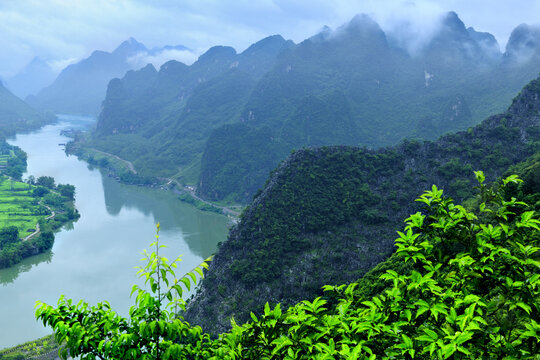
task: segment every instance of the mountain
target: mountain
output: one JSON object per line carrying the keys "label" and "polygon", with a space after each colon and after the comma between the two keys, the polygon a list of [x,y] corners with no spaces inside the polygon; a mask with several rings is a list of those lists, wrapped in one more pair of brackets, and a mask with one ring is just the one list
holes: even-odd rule
{"label": "mountain", "polygon": [[26,65],[20,72],[6,80],[6,87],[17,96],[22,99],[31,94],[37,94],[39,90],[52,83],[56,79],[57,74],[46,61],[38,57],[34,57],[31,62]]}
{"label": "mountain", "polygon": [[440,61],[448,63],[457,62],[477,61],[486,62],[500,58],[501,54],[497,41],[492,34],[476,32],[473,27],[466,28],[464,24],[455,12],[449,12],[443,19],[438,31],[428,44],[424,50],[424,56],[428,57],[433,62],[432,65],[435,65],[435,61]]}
{"label": "mountain", "polygon": [[434,183],[458,201],[471,198],[474,175],[472,170],[483,170],[488,180],[493,181],[511,166],[540,153],[540,78],[528,84],[514,100],[506,112],[488,118],[478,125],[465,131],[444,136],[436,141],[404,141],[400,145],[377,150],[347,146],[308,148],[294,152],[271,174],[265,185],[242,214],[240,223],[232,228],[227,241],[221,244],[199,291],[188,307],[185,317],[190,323],[200,325],[215,335],[229,328],[231,316],[239,324],[250,319],[249,312],[261,313],[265,302],[279,303],[286,307],[303,299],[312,299],[322,294],[321,287],[325,284],[341,284],[355,281],[392,253],[396,230],[401,227],[403,219],[420,209],[414,200]]}
{"label": "mountain", "polygon": [[506,49],[506,56],[513,61],[520,63],[529,61],[534,57],[538,58],[540,50],[540,28],[527,25],[528,24],[522,24],[513,30],[509,39]]}
{"label": "mountain", "polygon": [[44,114],[32,108],[22,100],[14,95],[0,83],[0,137],[4,137],[11,136],[18,132],[23,132],[36,129],[42,126],[55,121],[55,117],[50,114]]}
{"label": "mountain", "polygon": [[[366,17],[357,17],[348,24],[332,33],[326,32],[305,41],[278,58],[276,66],[259,81],[246,106],[241,121],[249,127],[239,128],[230,141],[218,135],[221,129],[215,129],[216,135],[210,137],[202,158],[198,189],[199,195],[212,200],[228,199],[245,203],[249,201],[258,185],[244,185],[245,179],[250,179],[250,183],[261,185],[269,172],[283,159],[282,154],[307,146],[338,145],[363,145],[375,148],[396,144],[403,138],[432,139],[446,132],[465,129],[491,114],[501,111],[521,87],[537,75],[540,68],[538,61],[530,60],[519,65],[506,61],[507,56],[500,53],[497,42],[492,35],[465,28],[455,13],[449,13],[443,20],[439,30],[418,54],[410,55],[402,49],[395,49],[396,40],[387,38],[373,21]],[[253,130],[260,127],[271,128],[267,143],[253,148],[248,159],[240,158],[235,145],[250,137]],[[271,160],[267,151],[257,151],[271,146],[278,148]],[[231,178],[224,179],[226,171],[234,166],[235,170]],[[324,103],[328,110],[320,109]]]}
{"label": "mountain", "polygon": [[165,51],[190,51],[185,46],[167,46],[150,50],[131,37],[118,46],[113,52],[95,51],[87,58],[65,68],[51,85],[43,89],[36,95],[27,97],[28,103],[38,108],[45,109],[57,113],[68,113],[98,115],[101,110],[101,104],[105,97],[108,83],[112,79],[124,76],[128,70],[132,70],[148,57],[155,56]]}
{"label": "mountain", "polygon": [[[231,47],[217,46],[210,49],[190,66],[174,61],[167,62],[157,71],[150,66],[138,71],[128,72],[124,78],[112,80],[109,84],[107,93],[92,142],[88,145],[116,154],[133,162],[143,175],[173,176],[179,169],[186,170],[193,164],[197,165],[211,131],[219,126],[237,121],[241,111],[257,81],[270,69],[279,53],[293,44],[279,36],[271,36],[260,41],[239,54]],[[198,178],[198,170],[192,178]]]}
{"label": "mountain", "polygon": [[492,34],[485,32],[478,32],[472,27],[468,27],[467,31],[469,35],[474,41],[480,49],[484,56],[490,59],[497,60],[501,55],[501,53],[499,45],[495,38]]}
{"label": "mountain", "polygon": [[535,44],[532,40],[523,41],[518,38],[536,39],[537,34],[530,29],[525,35],[514,37],[502,55],[494,36],[466,27],[453,11],[442,18],[438,29],[430,40],[413,54],[391,34],[386,34],[376,22],[367,15],[357,15],[349,22],[334,30],[328,28],[296,45],[276,35],[262,40],[240,54],[227,47],[213,47],[191,66],[169,61],[158,70],[143,69],[111,82],[92,139],[77,146],[96,148],[133,161],[141,176],[175,177],[179,182],[195,185],[200,196],[213,200],[248,203],[269,172],[293,150],[309,146],[358,145],[376,148],[393,145],[405,138],[433,140],[444,133],[466,129],[490,115],[503,111],[517,92],[539,72],[540,66],[535,57],[519,62],[513,61],[516,44]]}

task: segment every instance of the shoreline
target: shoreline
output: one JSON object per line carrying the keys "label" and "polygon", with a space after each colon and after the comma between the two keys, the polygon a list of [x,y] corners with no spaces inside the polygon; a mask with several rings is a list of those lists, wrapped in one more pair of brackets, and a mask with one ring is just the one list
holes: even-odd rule
{"label": "shoreline", "polygon": [[[187,194],[194,200],[192,201],[180,198],[179,200],[187,203],[202,211],[219,213],[229,218],[233,224],[236,224],[244,207],[239,204],[233,206],[239,210],[234,209],[229,206],[223,206],[204,199],[196,195],[196,190],[194,186],[182,184],[177,180],[172,178],[157,177],[150,180],[159,180],[151,183],[147,182],[139,182],[141,183],[123,181],[121,171],[127,172],[136,177],[139,176],[132,162],[116,155],[92,148],[78,147],[74,147],[75,141],[71,135],[72,140],[66,144],[65,149],[66,155],[72,155],[92,166],[108,172],[107,176],[112,177],[121,184],[139,186],[149,188],[158,188],[162,190],[172,191],[177,195]],[[90,152],[96,152],[104,157],[96,160]],[[115,166],[115,161],[104,161],[101,159],[113,159],[125,166]],[[210,207],[215,210],[207,208]]]}

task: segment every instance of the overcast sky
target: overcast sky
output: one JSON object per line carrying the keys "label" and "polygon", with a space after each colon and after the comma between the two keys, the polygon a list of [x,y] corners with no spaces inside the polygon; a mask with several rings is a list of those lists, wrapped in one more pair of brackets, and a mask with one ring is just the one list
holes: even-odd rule
{"label": "overcast sky", "polygon": [[[325,25],[335,28],[348,21],[357,13],[367,13],[377,20],[386,31],[405,17],[411,19],[420,33],[426,34],[435,27],[437,16],[448,11],[456,11],[466,26],[472,26],[478,31],[486,31],[494,34],[503,49],[513,28],[522,23],[535,24],[540,23],[540,0],[45,0],[0,0],[0,76],[11,76],[23,67],[35,56],[46,59],[59,69],[71,62],[80,60],[96,49],[111,51],[130,36],[150,47],[168,45],[184,45],[194,50],[197,55],[214,45],[230,45],[240,52],[253,43],[269,35],[280,34],[287,39],[299,42],[315,33]],[[188,63],[194,61],[197,56],[187,56],[182,60]]]}

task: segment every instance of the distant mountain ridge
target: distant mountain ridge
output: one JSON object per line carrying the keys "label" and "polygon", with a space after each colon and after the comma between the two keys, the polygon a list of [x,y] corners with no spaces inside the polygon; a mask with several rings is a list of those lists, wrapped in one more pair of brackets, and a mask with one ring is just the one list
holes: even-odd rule
{"label": "distant mountain ridge", "polygon": [[57,75],[46,61],[38,57],[34,57],[31,62],[26,65],[20,72],[11,77],[6,80],[6,87],[17,96],[22,99],[31,94],[35,94],[40,90],[53,82]]}
{"label": "distant mountain ridge", "polygon": [[[494,36],[466,27],[456,14],[452,12],[443,17],[438,32],[413,56],[390,34],[386,34],[376,22],[367,15],[356,15],[350,22],[335,30],[327,28],[297,45],[278,36],[265,39],[240,54],[227,47],[213,47],[190,67],[173,61],[166,64],[158,71],[147,68],[127,74],[124,79],[111,81],[93,140],[86,145],[112,153],[134,162],[142,176],[174,176],[182,182],[197,185],[199,195],[212,200],[226,200],[246,203],[263,183],[266,176],[291,150],[309,146],[340,145],[363,145],[375,148],[396,144],[403,138],[434,139],[443,133],[465,129],[476,124],[488,115],[502,111],[510,102],[514,94],[540,71],[534,39],[538,36],[533,27],[517,27],[502,54]],[[259,137],[263,142],[254,147],[253,136]]]}
{"label": "distant mountain ridge", "polygon": [[101,110],[101,103],[105,98],[107,85],[112,79],[124,76],[126,72],[135,68],[136,64],[132,63],[130,60],[140,54],[153,55],[165,50],[190,50],[183,46],[167,46],[160,48],[147,49],[144,45],[133,38],[130,38],[122,43],[112,52],[96,50],[87,58],[65,67],[51,85],[44,88],[35,95],[28,96],[26,100],[31,106],[57,113],[67,113],[97,115]]}
{"label": "distant mountain ridge", "polygon": [[190,66],[174,61],[166,62],[157,72],[152,65],[138,71],[128,72],[124,78],[111,81],[96,128],[94,146],[130,159],[137,168],[146,167],[153,175],[163,175],[165,171],[174,173],[179,166],[188,168],[204,150],[205,143],[212,130],[221,125],[233,122],[238,116],[256,83],[273,65],[276,56],[283,50],[291,46],[293,42],[284,40],[281,36],[272,36],[258,42],[239,54],[231,47],[217,46],[210,49]]}

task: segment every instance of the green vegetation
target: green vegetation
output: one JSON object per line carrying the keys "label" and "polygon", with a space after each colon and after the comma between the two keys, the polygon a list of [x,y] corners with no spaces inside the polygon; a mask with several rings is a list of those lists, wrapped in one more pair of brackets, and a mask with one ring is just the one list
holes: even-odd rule
{"label": "green vegetation", "polygon": [[0,173],[4,174],[14,179],[19,180],[21,179],[23,173],[26,169],[26,163],[27,157],[26,153],[19,148],[14,146],[9,145],[8,143],[1,139],[0,144]]}
{"label": "green vegetation", "polygon": [[35,184],[16,181],[4,175],[0,177],[0,268],[9,267],[19,262],[24,258],[44,252],[52,247],[54,239],[53,232],[69,221],[73,221],[79,217],[77,210],[73,207],[75,192],[73,185],[61,185],[55,186],[53,178],[44,176],[38,178]]}
{"label": "green vegetation", "polygon": [[0,223],[3,228],[11,226],[17,227],[19,232],[19,237],[25,237],[30,233],[35,231],[38,220],[52,213],[43,204],[39,204],[39,197],[35,196],[34,191],[36,187],[29,184],[12,180],[5,176],[0,177]]}
{"label": "green vegetation", "polygon": [[48,359],[53,360],[55,359],[60,347],[58,343],[55,340],[54,335],[48,335],[48,336],[13,347],[0,350],[0,359],[5,360],[22,360],[37,357],[44,360]]}
{"label": "green vegetation", "polygon": [[[216,201],[222,199],[235,203],[245,203],[247,199],[252,196],[269,175],[267,169],[275,167],[276,159],[282,159],[288,154],[281,149],[280,144],[271,141],[271,130],[266,128],[258,129],[253,129],[243,124],[235,124],[222,127],[214,131],[211,135],[202,161],[201,178],[199,193],[204,194],[209,200]],[[264,155],[257,157],[253,157],[254,149]],[[236,186],[239,191],[230,191]],[[221,165],[226,162],[226,166]]]}
{"label": "green vegetation", "polygon": [[122,317],[112,311],[108,302],[100,303],[95,306],[90,306],[82,301],[75,305],[72,301],[61,297],[57,309],[40,302],[37,303],[36,317],[46,325],[51,325],[55,331],[55,336],[58,343],[66,343],[66,347],[59,354],[65,359],[69,351],[70,356],[79,356],[83,359],[160,359],[164,358],[184,359],[186,354],[197,354],[209,339],[208,335],[203,335],[199,327],[193,327],[176,317],[178,310],[185,310],[185,304],[181,293],[196,283],[196,275],[203,276],[203,269],[207,269],[210,258],[180,279],[175,278],[175,269],[180,258],[171,262],[166,258],[159,255],[159,249],[165,246],[159,244],[159,225],[158,223],[156,239],[150,246],[155,248],[152,253],[143,252],[146,265],[137,272],[151,291],[147,291],[134,284],[131,295],[135,294],[136,304],[130,309],[128,318]]}
{"label": "green vegetation", "polygon": [[252,203],[242,214],[240,223],[230,232],[228,240],[221,245],[208,275],[202,282],[199,294],[188,307],[186,319],[192,323],[199,324],[214,336],[228,329],[231,316],[240,323],[249,320],[249,311],[261,314],[266,299],[289,306],[301,300],[322,295],[321,287],[326,284],[340,284],[355,281],[393,253],[393,231],[407,215],[418,210],[414,203],[415,195],[437,183],[459,202],[473,196],[471,180],[474,169],[485,169],[489,180],[494,181],[512,165],[517,164],[540,151],[540,133],[531,130],[540,126],[536,112],[539,108],[536,89],[532,86],[524,89],[505,114],[493,116],[474,128],[442,137],[437,141],[404,141],[399,146],[376,150],[342,146],[304,149],[295,152],[273,172],[262,190],[256,194]]}
{"label": "green vegetation", "polygon": [[35,129],[55,121],[55,116],[51,114],[44,114],[37,111],[30,107],[23,101],[10,92],[0,83],[0,137],[3,138],[17,133],[24,132]]}
{"label": "green vegetation", "polygon": [[184,192],[178,196],[179,200],[186,203],[190,204],[194,206],[198,209],[202,211],[211,212],[216,212],[214,213],[222,214],[223,212],[221,208],[214,206],[210,203],[204,202],[194,197],[190,194],[186,192]]}
{"label": "green vegetation", "polygon": [[[500,188],[486,186],[484,173],[475,172],[481,188],[475,211],[456,204],[434,185],[417,200],[424,208],[406,219],[406,228],[397,238],[395,260],[408,265],[394,270],[391,265],[379,278],[388,285],[375,295],[366,296],[358,282],[337,286],[325,286],[326,299],[305,300],[283,311],[279,304],[272,308],[267,303],[261,316],[251,315],[251,321],[240,326],[233,321],[233,329],[213,340],[197,326],[192,327],[172,310],[186,305],[181,298],[184,285],[188,290],[197,277],[192,272],[180,279],[175,279],[174,264],[159,255],[160,246],[156,240],[154,253],[144,253],[147,264],[139,272],[150,288],[150,293],[134,285],[132,293],[136,293],[136,305],[131,308],[129,318],[120,317],[111,310],[107,302],[91,307],[82,301],[75,305],[61,296],[57,308],[38,302],[36,317],[54,328],[56,340],[67,344],[61,355],[66,358],[67,353],[87,359],[351,359],[401,358],[406,359],[477,359],[506,358],[535,359],[540,351],[540,305],[537,300],[540,295],[540,221],[537,213],[515,198],[507,198],[507,185],[521,182],[514,174],[503,180]],[[208,268],[205,262],[195,270],[202,275],[201,267]]]}
{"label": "green vegetation", "polygon": [[504,186],[519,181],[515,175],[504,180],[502,191],[494,191],[483,185],[484,175],[477,171],[481,194],[478,207],[473,213],[456,204],[435,186],[418,199],[424,206],[424,212],[411,215],[406,221],[407,225],[396,241],[396,258],[411,265],[410,271],[402,273],[389,269],[380,277],[389,284],[386,290],[373,297],[367,297],[358,291],[358,284],[325,287],[326,292],[332,295],[334,303],[318,298],[313,301],[304,301],[284,312],[277,305],[273,310],[267,305],[261,318],[253,317],[253,323],[240,327],[234,326],[230,334],[223,334],[220,344],[227,344],[221,351],[225,358],[269,359],[274,358],[308,359],[319,358],[348,359],[400,358],[433,359],[476,359],[507,358],[536,359],[540,349],[540,307],[537,298],[540,293],[540,263],[539,259],[540,221],[535,211],[526,211],[526,204],[514,199],[504,199]]}

